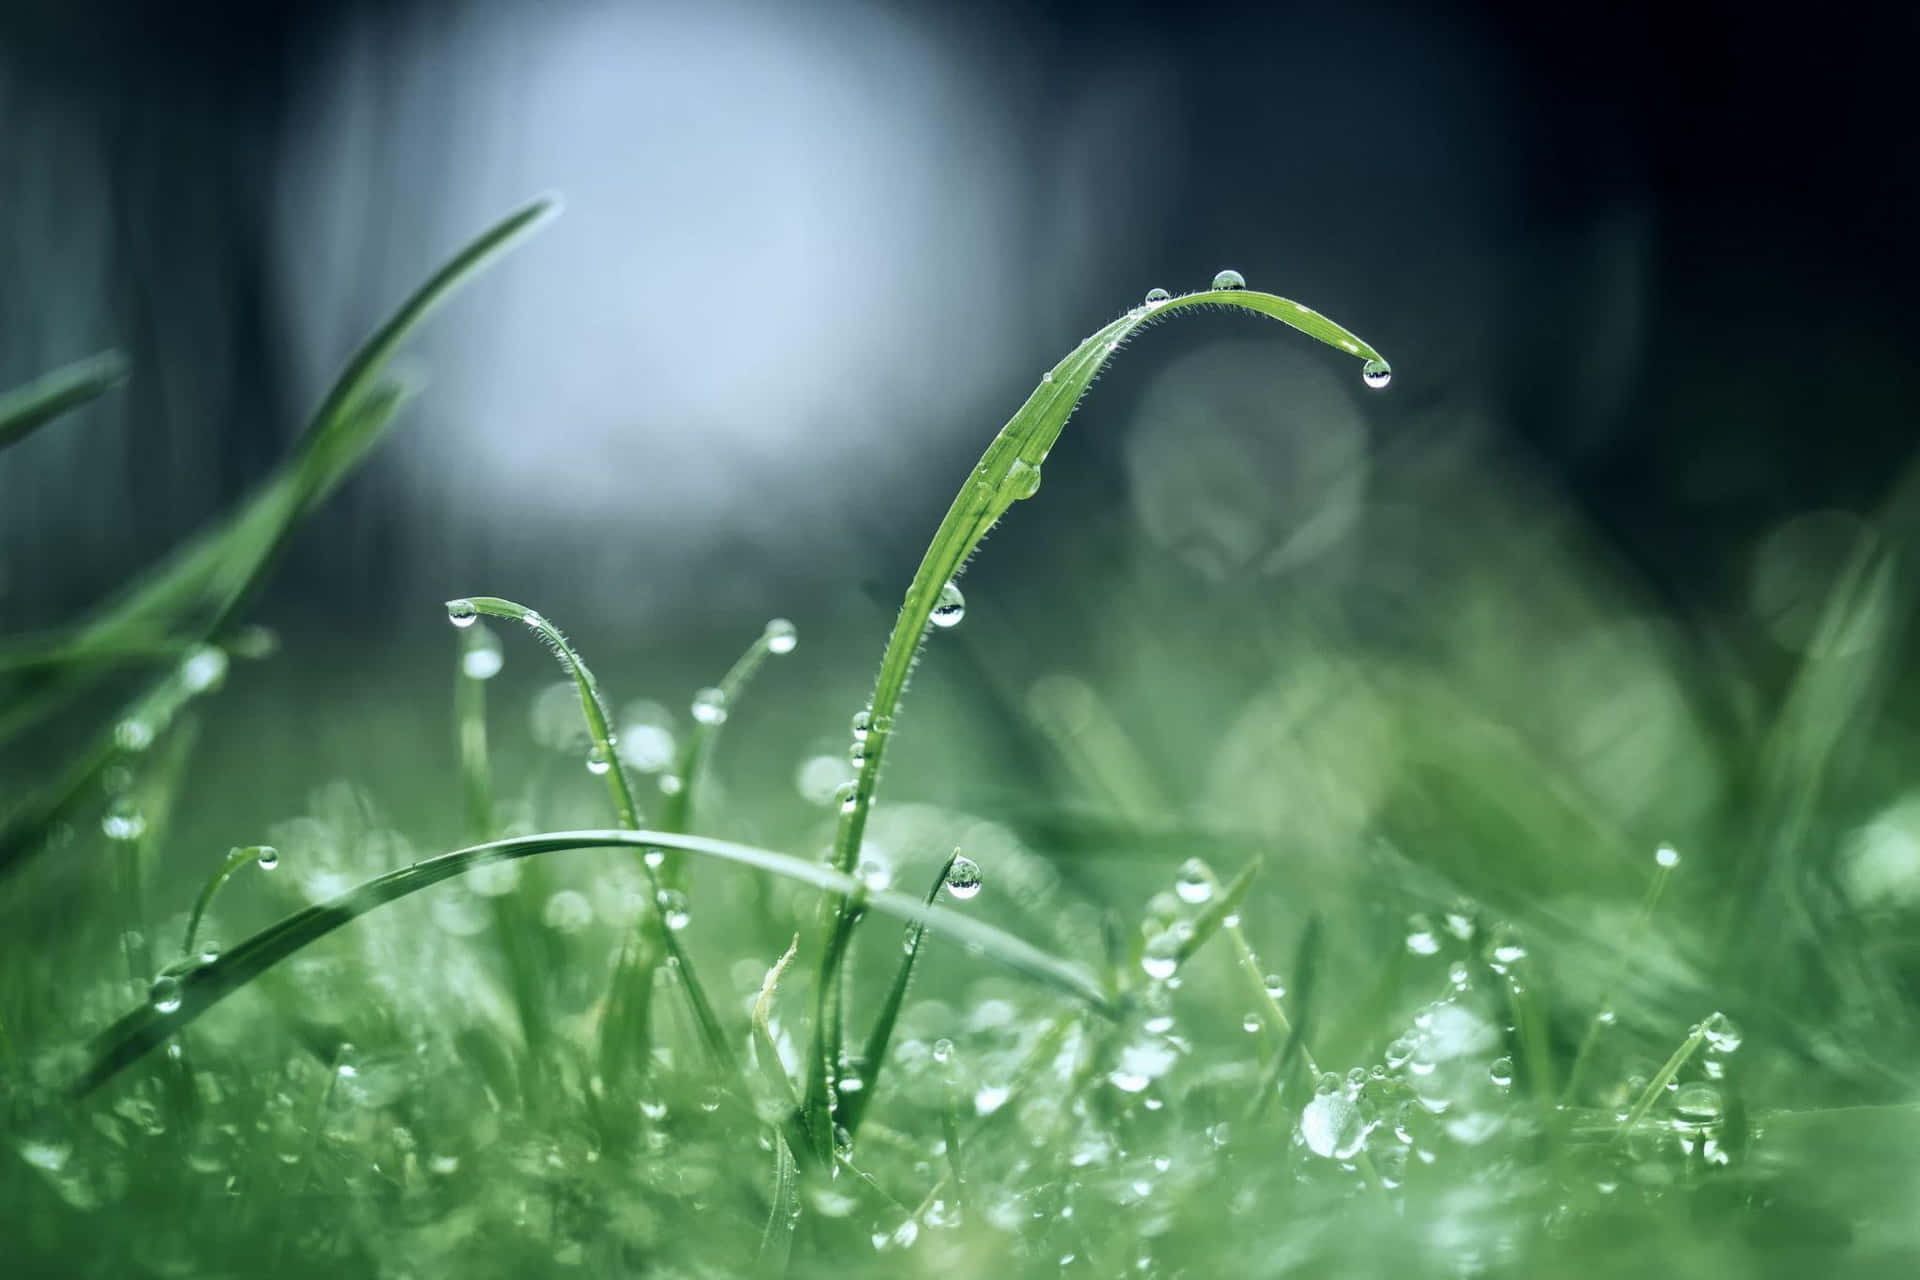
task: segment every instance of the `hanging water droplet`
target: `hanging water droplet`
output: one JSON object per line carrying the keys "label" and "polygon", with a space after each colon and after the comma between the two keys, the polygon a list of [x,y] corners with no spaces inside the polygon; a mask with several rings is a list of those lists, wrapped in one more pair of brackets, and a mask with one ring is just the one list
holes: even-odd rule
{"label": "hanging water droplet", "polygon": [[229,661],[226,653],[215,645],[199,645],[185,658],[180,668],[180,684],[190,693],[197,694],[207,692],[222,683],[228,671]]}
{"label": "hanging water droplet", "polygon": [[982,873],[977,863],[963,855],[956,855],[946,873],[945,886],[951,896],[959,900],[971,899],[980,892],[982,885]]}
{"label": "hanging water droplet", "polygon": [[1212,279],[1212,290],[1241,290],[1245,288],[1246,282],[1244,276],[1236,270],[1230,269],[1223,269]]}
{"label": "hanging water droplet", "polygon": [[1493,1084],[1503,1089],[1508,1087],[1512,1084],[1514,1073],[1514,1066],[1511,1058],[1502,1056],[1493,1060],[1489,1068],[1489,1076]]}
{"label": "hanging water droplet", "polygon": [[1141,966],[1144,973],[1154,981],[1164,981],[1173,976],[1178,966],[1182,940],[1174,930],[1170,929],[1157,934],[1147,941],[1142,951]]}
{"label": "hanging water droplet", "polygon": [[1257,1034],[1263,1025],[1257,1013],[1249,1012],[1243,1015],[1241,1026],[1244,1032],[1251,1034]]}
{"label": "hanging water droplet", "polygon": [[1656,849],[1655,860],[1658,867],[1665,869],[1671,869],[1677,866],[1680,860],[1680,856],[1677,850],[1671,845],[1663,844]]}
{"label": "hanging water droplet", "polygon": [[1175,893],[1181,901],[1190,905],[1199,905],[1209,900],[1213,894],[1213,882],[1206,866],[1200,859],[1190,858],[1180,866],[1175,882]]}
{"label": "hanging water droplet", "polygon": [[1277,1001],[1285,997],[1286,991],[1284,980],[1276,973],[1268,973],[1263,980],[1263,986],[1269,998]]}
{"label": "hanging water droplet", "polygon": [[155,1011],[164,1014],[171,1013],[179,1009],[182,1003],[182,994],[180,982],[175,976],[169,973],[162,973],[153,980],[149,992],[149,1000]]}
{"label": "hanging water droplet", "polygon": [[955,583],[949,582],[941,588],[931,616],[932,625],[944,629],[950,629],[958,625],[963,619],[966,605],[964,597]]}
{"label": "hanging water droplet", "polygon": [[1504,975],[1508,969],[1526,957],[1526,949],[1504,925],[1496,930],[1485,954],[1490,967],[1496,972]]}
{"label": "hanging water droplet", "polygon": [[198,962],[203,965],[213,964],[220,958],[221,949],[218,943],[212,940],[207,940],[202,943],[198,953]]}
{"label": "hanging water droplet", "polygon": [[764,632],[764,638],[769,652],[776,655],[784,655],[792,652],[797,647],[797,628],[790,620],[783,618],[774,618],[767,623]]}
{"label": "hanging water droplet", "polygon": [[1722,1012],[1715,1011],[1701,1025],[1703,1037],[1713,1050],[1723,1053],[1735,1052],[1743,1042],[1743,1034],[1736,1024]]}
{"label": "hanging water droplet", "polygon": [[685,895],[677,890],[667,889],[660,892],[657,901],[663,921],[669,929],[677,931],[682,929],[690,922],[690,913]]}
{"label": "hanging water droplet", "polygon": [[726,694],[718,688],[708,687],[697,692],[691,704],[691,712],[695,720],[708,725],[719,725],[727,719],[728,711]]}
{"label": "hanging water droplet", "polygon": [[1041,468],[1022,459],[1016,459],[1010,467],[1006,483],[1008,491],[1015,501],[1030,499],[1039,491],[1042,481]]}
{"label": "hanging water droplet", "polygon": [[872,717],[869,710],[862,710],[854,715],[851,722],[851,732],[854,742],[863,743],[867,738],[871,730],[872,722]]}
{"label": "hanging water droplet", "polygon": [[280,857],[278,850],[274,846],[262,845],[255,848],[255,859],[259,868],[266,871],[270,871],[278,868]]}
{"label": "hanging water droplet", "polygon": [[1363,381],[1367,387],[1378,390],[1388,386],[1392,378],[1391,367],[1382,359],[1369,359],[1364,363],[1362,371]]}
{"label": "hanging water droplet", "polygon": [[123,842],[130,842],[138,839],[146,831],[146,820],[144,814],[130,798],[122,797],[111,805],[102,819],[102,831],[110,839]]}
{"label": "hanging water droplet", "polygon": [[504,663],[504,651],[497,634],[487,627],[478,627],[470,633],[461,656],[461,672],[468,678],[476,680],[490,680],[502,670]]}
{"label": "hanging water droplet", "polygon": [[611,756],[601,745],[596,744],[590,748],[586,758],[586,765],[588,772],[596,776],[602,776],[609,772],[611,765]]}
{"label": "hanging water droplet", "polygon": [[462,598],[448,601],[445,606],[449,621],[456,627],[463,628],[472,626],[478,617],[478,609],[470,599]]}
{"label": "hanging water droplet", "polygon": [[1698,1082],[1685,1085],[1676,1091],[1672,1103],[1676,1124],[1684,1123],[1694,1128],[1718,1122],[1723,1113],[1723,1104],[1719,1089],[1712,1084]]}
{"label": "hanging water droplet", "polygon": [[839,788],[837,793],[840,812],[844,814],[853,813],[857,807],[858,790],[856,781],[848,781]]}
{"label": "hanging water droplet", "polygon": [[666,859],[666,851],[658,847],[648,847],[643,854],[643,861],[648,868],[656,870],[662,866]]}
{"label": "hanging water droplet", "polygon": [[1429,956],[1436,954],[1440,948],[1440,943],[1431,921],[1425,914],[1416,914],[1409,917],[1406,944],[1409,951],[1416,955]]}
{"label": "hanging water droplet", "polygon": [[857,771],[865,765],[867,755],[865,740],[856,737],[850,744],[848,760],[851,766]]}

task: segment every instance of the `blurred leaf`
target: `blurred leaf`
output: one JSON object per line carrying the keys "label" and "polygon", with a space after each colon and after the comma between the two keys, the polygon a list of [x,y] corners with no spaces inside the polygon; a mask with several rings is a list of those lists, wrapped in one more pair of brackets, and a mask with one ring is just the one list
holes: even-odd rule
{"label": "blurred leaf", "polygon": [[19,442],[39,428],[63,414],[97,397],[126,378],[128,367],[124,357],[116,351],[107,351],[70,364],[47,374],[31,383],[0,395],[0,451]]}

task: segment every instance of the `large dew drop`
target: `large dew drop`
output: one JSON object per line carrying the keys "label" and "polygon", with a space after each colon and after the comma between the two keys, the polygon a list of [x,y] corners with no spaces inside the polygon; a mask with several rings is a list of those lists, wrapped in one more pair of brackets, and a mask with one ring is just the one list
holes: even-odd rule
{"label": "large dew drop", "polygon": [[278,850],[272,846],[263,845],[256,847],[255,854],[257,864],[261,870],[270,871],[275,869],[279,866],[280,856]]}
{"label": "large dew drop", "polygon": [[1042,475],[1040,468],[1022,459],[1016,459],[1010,467],[1007,479],[1008,490],[1015,501],[1030,499],[1037,493],[1041,487]]}
{"label": "large dew drop", "polygon": [[1181,901],[1190,905],[1198,905],[1207,902],[1213,895],[1213,882],[1204,863],[1195,857],[1183,863],[1179,869],[1175,883],[1175,892]]}
{"label": "large dew drop", "polygon": [[471,600],[463,598],[449,601],[445,605],[449,621],[456,627],[465,628],[474,624],[478,616],[478,609]]}
{"label": "large dew drop", "polygon": [[1362,1116],[1357,1102],[1344,1091],[1337,1089],[1318,1093],[1301,1112],[1300,1133],[1307,1147],[1320,1157],[1341,1160],[1350,1159],[1359,1151],[1365,1140],[1369,1127]]}
{"label": "large dew drop", "polygon": [[1169,292],[1163,288],[1152,288],[1145,296],[1145,305],[1152,306],[1169,300],[1171,296]]}
{"label": "large dew drop", "polygon": [[588,772],[596,776],[603,776],[609,772],[611,765],[611,758],[608,752],[597,744],[590,749],[586,759],[586,765]]}
{"label": "large dew drop", "polygon": [[1384,360],[1370,359],[1363,364],[1362,374],[1365,385],[1373,389],[1383,389],[1389,385],[1392,377],[1390,366]]}
{"label": "large dew drop", "polygon": [[1225,269],[1216,274],[1212,282],[1212,289],[1217,291],[1224,290],[1242,290],[1247,286],[1244,276],[1236,270],[1230,269]]}
{"label": "large dew drop", "polygon": [[982,873],[977,863],[963,855],[956,855],[947,871],[945,885],[949,894],[957,900],[966,900],[975,897],[982,889]]}
{"label": "large dew drop", "polygon": [[791,652],[797,647],[797,628],[790,620],[783,618],[775,618],[766,624],[764,637],[769,652],[776,655],[783,655]]}
{"label": "large dew drop", "polygon": [[966,606],[964,596],[955,583],[949,582],[942,587],[931,615],[932,624],[945,630],[958,626],[964,617]]}
{"label": "large dew drop", "polygon": [[178,978],[169,973],[163,973],[154,979],[149,992],[150,1002],[155,1011],[164,1014],[175,1012],[181,1007],[182,999],[181,987]]}
{"label": "large dew drop", "polygon": [[696,694],[691,705],[691,713],[698,722],[709,725],[719,725],[727,719],[728,711],[726,694],[718,688],[710,687],[701,690]]}

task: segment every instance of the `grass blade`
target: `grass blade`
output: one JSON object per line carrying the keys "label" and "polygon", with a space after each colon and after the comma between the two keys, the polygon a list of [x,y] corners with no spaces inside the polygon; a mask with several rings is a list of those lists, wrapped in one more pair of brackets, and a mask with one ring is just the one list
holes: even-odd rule
{"label": "grass blade", "polygon": [[411,895],[483,865],[572,850],[668,848],[766,872],[838,895],[862,895],[868,906],[906,921],[917,922],[1103,1013],[1115,1012],[1112,997],[1084,970],[976,918],[890,891],[870,890],[851,877],[811,860],[729,842],[675,833],[607,829],[548,833],[500,840],[442,854],[373,878],[333,899],[292,914],[181,977],[179,1006],[166,1012],[147,1004],[124,1015],[94,1039],[92,1064],[75,1087],[76,1094],[90,1092],[225,998],[286,958],[379,906]]}
{"label": "grass blade", "polygon": [[119,352],[110,350],[75,362],[48,373],[29,383],[0,396],[0,451],[18,443],[49,422],[111,389],[127,377],[129,365]]}
{"label": "grass blade", "polygon": [[[863,1088],[850,1095],[842,1094],[840,1122],[852,1136],[856,1134],[866,1108],[873,1096],[899,1014],[903,1006],[926,927],[925,922],[917,921],[909,925],[904,948],[904,957],[866,1042],[862,1063],[864,1073]],[[926,907],[933,906],[960,851],[956,849],[943,862],[925,898]]]}
{"label": "grass blade", "polygon": [[[1216,888],[1205,908],[1194,917],[1192,930],[1184,939],[1176,954],[1176,965],[1183,965],[1217,933],[1229,918],[1235,917],[1262,865],[1258,858],[1246,866],[1223,891]],[[1217,884],[1211,869],[1206,868],[1206,877],[1210,884]]]}
{"label": "grass blade", "polygon": [[[73,633],[73,644],[96,654],[136,641],[184,632],[201,639],[213,634],[251,597],[300,519],[330,493],[381,437],[405,393],[384,380],[385,367],[402,342],[462,284],[554,212],[558,203],[544,198],[519,209],[476,237],[402,302],[395,312],[355,351],[309,421],[290,457],[238,510],[183,546],[135,587],[107,605]],[[105,667],[98,663],[37,688],[32,698],[15,702],[0,719],[0,742],[5,742],[50,715],[93,684]],[[394,401],[379,413],[380,400]]]}
{"label": "grass blade", "polygon": [[[1324,316],[1288,299],[1243,289],[1219,289],[1173,297],[1136,308],[1093,333],[1049,372],[990,444],[943,518],[911,582],[885,650],[868,711],[870,724],[862,763],[836,833],[832,865],[844,874],[855,867],[896,713],[920,643],[928,631],[939,598],[986,535],[1013,504],[1038,492],[1042,465],[1082,397],[1111,356],[1138,330],[1177,311],[1212,306],[1231,307],[1275,319],[1367,362],[1366,373],[1384,380],[1388,364],[1370,345]],[[823,952],[816,988],[816,1029],[823,1029],[831,1041],[812,1057],[807,1095],[817,1123],[826,1124],[827,1076],[841,1057],[840,1029],[824,1020],[836,1000],[840,963],[847,949],[836,936],[851,930],[859,918],[843,898],[832,905],[831,936]]]}
{"label": "grass blade", "polygon": [[[606,706],[595,677],[558,627],[537,611],[498,597],[471,597],[447,602],[448,617],[458,625],[467,625],[480,614],[523,623],[546,644],[575,683],[591,742],[590,767],[605,777],[618,821],[629,830],[640,827],[640,816],[625,766],[618,754]],[[648,915],[667,958],[673,963],[701,1036],[714,1061],[731,1070],[737,1065],[725,1031],[674,932],[662,919],[663,884],[656,870],[643,856],[638,862],[651,890],[652,909]],[[623,981],[639,979],[621,970],[616,975]]]}

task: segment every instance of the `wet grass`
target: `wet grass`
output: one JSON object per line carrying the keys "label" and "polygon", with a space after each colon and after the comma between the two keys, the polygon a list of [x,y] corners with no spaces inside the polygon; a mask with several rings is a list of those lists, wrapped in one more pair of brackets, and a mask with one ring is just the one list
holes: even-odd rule
{"label": "wet grass", "polygon": [[[1209,291],[1148,296],[1052,367],[965,479],[910,583],[866,704],[848,732],[847,784],[807,823],[778,818],[787,782],[738,776],[731,716],[780,691],[749,686],[768,656],[794,653],[801,637],[778,618],[696,693],[677,737],[609,699],[572,640],[538,610],[493,596],[452,600],[454,776],[407,779],[468,843],[431,854],[352,783],[318,788],[308,811],[220,857],[161,858],[202,714],[216,714],[231,662],[272,657],[241,611],[297,524],[389,425],[404,396],[380,372],[405,334],[456,284],[546,213],[536,204],[488,231],[405,304],[350,363],[289,463],[243,508],[71,632],[21,641],[0,668],[8,735],[83,711],[93,681],[127,677],[82,754],[15,802],[2,841],[9,913],[24,921],[76,859],[100,865],[70,937],[15,929],[0,990],[0,1189],[22,1274],[253,1274],[1078,1275],[1895,1273],[1917,1245],[1903,1207],[1913,1181],[1911,906],[1897,801],[1904,735],[1875,709],[1897,674],[1916,503],[1905,480],[1825,596],[1811,642],[1769,705],[1752,686],[1691,762],[1731,779],[1677,849],[1650,839],[1565,757],[1487,709],[1466,671],[1375,652],[1329,661],[1316,638],[1231,602],[1261,682],[1315,696],[1310,715],[1254,700],[1224,728],[1177,738],[1175,757],[1216,753],[1223,786],[1192,802],[1145,802],[1133,778],[1177,794],[1180,769],[1136,726],[1153,718],[1078,678],[982,659],[1034,695],[996,721],[999,747],[1052,759],[1056,800],[966,811],[880,791],[911,671],[969,612],[957,580],[989,530],[1039,491],[1043,465],[1089,386],[1130,337],[1181,312],[1217,306],[1278,320],[1389,377],[1380,353],[1327,318],[1224,274]],[[1151,668],[1150,683],[1235,709],[1233,636],[1209,635],[1192,582],[1174,581],[1164,631],[1132,633],[1126,668],[1188,631],[1205,639]],[[534,701],[542,764],[490,694],[524,632],[553,653],[563,684]],[[63,372],[0,402],[0,445],[113,384],[111,361]],[[1667,654],[1612,668],[1580,690],[1593,704],[1681,671],[1697,690],[1727,676]],[[210,937],[266,899],[280,917],[223,948]],[[1474,617],[1526,595],[1518,575],[1471,600]]]}

